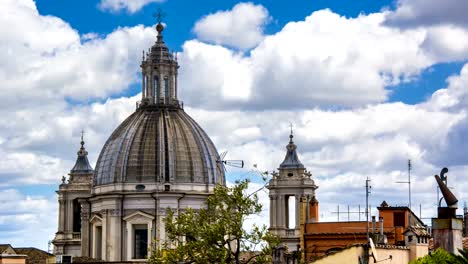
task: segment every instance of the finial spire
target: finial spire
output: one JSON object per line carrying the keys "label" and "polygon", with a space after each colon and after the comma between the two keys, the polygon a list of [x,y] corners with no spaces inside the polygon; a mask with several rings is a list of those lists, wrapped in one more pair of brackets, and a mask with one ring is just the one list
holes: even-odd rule
{"label": "finial spire", "polygon": [[289,143],[286,147],[287,151],[284,161],[280,164],[280,168],[304,168],[304,165],[300,162],[296,151],[297,147],[294,143],[293,140],[293,133],[292,124],[290,124],[291,132],[289,138],[290,138]]}
{"label": "finial spire", "polygon": [[293,125],[290,121],[290,134],[289,139],[290,137],[290,143],[293,143],[293,139],[292,141],[293,137]]}
{"label": "finial spire", "polygon": [[155,14],[152,15],[156,18],[157,23],[156,28],[156,29],[158,33],[158,39],[159,41],[161,37],[162,39],[162,32],[164,29],[164,25],[163,27],[162,21],[163,19],[166,15],[159,7]]}
{"label": "finial spire", "polygon": [[80,145],[81,143],[81,149],[84,149],[84,142],[85,144],[84,139],[84,133],[85,133],[83,129],[81,132],[81,140]]}
{"label": "finial spire", "polygon": [[158,24],[162,24],[161,23],[163,19],[166,15],[162,10],[161,8],[158,8],[156,12],[156,13],[153,14],[154,18],[155,17]]}
{"label": "finial spire", "polygon": [[84,146],[85,142],[84,141],[84,136],[85,132],[83,129],[81,132],[81,139],[80,143],[81,147],[77,153],[77,159],[75,164],[71,171],[71,173],[84,173],[92,172],[93,168],[91,167],[87,158],[88,153],[85,148]]}

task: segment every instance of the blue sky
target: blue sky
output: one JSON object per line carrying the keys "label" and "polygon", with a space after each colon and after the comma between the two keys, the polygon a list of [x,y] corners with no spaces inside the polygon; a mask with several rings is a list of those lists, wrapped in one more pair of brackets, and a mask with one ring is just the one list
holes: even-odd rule
{"label": "blue sky", "polygon": [[[458,11],[468,9],[464,0],[450,0],[443,4],[436,0],[360,1],[303,0],[246,2],[210,0],[192,1],[168,0],[101,0],[97,1],[5,0],[0,3],[0,93],[4,101],[0,109],[4,121],[0,126],[0,219],[0,243],[11,243],[15,246],[36,246],[44,249],[56,230],[57,206],[55,191],[62,175],[66,175],[73,165],[79,145],[80,130],[85,129],[90,162],[94,165],[103,144],[115,127],[134,111],[135,101],[139,100],[140,86],[138,75],[141,50],[148,48],[155,38],[153,13],[159,8],[166,12],[164,38],[168,46],[180,54],[180,96],[186,105],[185,109],[209,134],[219,151],[229,150],[229,158],[245,160],[246,169],[229,171],[228,180],[248,176],[258,183],[253,164],[261,171],[276,169],[284,156],[290,123],[294,123],[295,139],[301,160],[308,168],[319,186],[317,193],[323,219],[334,219],[333,211],[339,206],[363,204],[363,185],[367,175],[373,179],[372,205],[384,200],[392,204],[407,204],[406,190],[394,182],[406,179],[406,160],[412,159],[415,185],[412,204],[423,205],[423,217],[434,215],[435,183],[430,176],[439,173],[441,166],[449,166],[451,182],[464,182],[463,176],[468,173],[468,163],[464,150],[468,145],[468,100],[468,19]],[[268,207],[267,194],[261,196],[265,211],[257,220],[267,224]],[[460,201],[466,200],[468,188],[461,184],[455,188]]]}

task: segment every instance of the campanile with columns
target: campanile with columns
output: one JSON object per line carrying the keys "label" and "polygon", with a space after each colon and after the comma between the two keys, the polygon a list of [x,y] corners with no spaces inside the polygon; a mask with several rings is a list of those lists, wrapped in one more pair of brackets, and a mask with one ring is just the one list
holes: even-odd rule
{"label": "campanile with columns", "polygon": [[[278,169],[278,173],[273,173],[273,177],[268,184],[270,203],[270,226],[269,230],[274,234],[280,237],[281,242],[288,247],[289,251],[294,251],[300,243],[300,224],[299,219],[300,205],[301,201],[308,201],[308,203],[318,207],[318,202],[315,196],[315,191],[318,187],[311,178],[312,174],[308,172],[299,159],[296,151],[297,147],[293,141],[293,135],[291,130],[289,143],[286,147],[287,150],[285,158]],[[291,214],[290,206],[295,206],[294,215]],[[318,215],[314,218],[318,222]]]}

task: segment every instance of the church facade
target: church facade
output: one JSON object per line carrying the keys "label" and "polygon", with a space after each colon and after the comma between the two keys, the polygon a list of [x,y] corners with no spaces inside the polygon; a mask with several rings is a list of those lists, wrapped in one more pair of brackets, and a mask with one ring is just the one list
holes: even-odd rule
{"label": "church facade", "polygon": [[59,209],[58,230],[53,241],[55,255],[83,256],[108,261],[125,261],[146,259],[151,248],[157,243],[165,242],[166,235],[163,221],[168,207],[177,213],[188,208],[201,208],[216,184],[225,184],[225,175],[215,146],[201,127],[188,115],[184,112],[182,102],[178,100],[178,64],[176,56],[170,53],[163,40],[163,25],[159,23],[156,27],[158,34],[154,45],[143,56],[141,64],[142,76],[142,100],[138,102],[136,111],[120,124],[110,136],[101,151],[95,169],[90,166],[83,139],[75,165],[70,172],[68,182],[64,177],[58,191]]}

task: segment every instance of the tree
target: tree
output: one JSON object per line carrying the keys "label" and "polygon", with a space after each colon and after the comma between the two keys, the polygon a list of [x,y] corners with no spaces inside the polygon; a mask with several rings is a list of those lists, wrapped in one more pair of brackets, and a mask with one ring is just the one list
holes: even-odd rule
{"label": "tree", "polygon": [[150,263],[237,263],[266,263],[270,261],[272,248],[278,244],[278,239],[267,231],[267,227],[254,225],[250,231],[244,230],[243,225],[248,217],[261,212],[262,206],[258,201],[257,193],[261,189],[247,195],[248,180],[236,182],[235,186],[229,187],[219,185],[214,188],[214,193],[207,198],[206,207],[198,210],[189,209],[176,215],[173,211],[168,210],[165,220],[166,231],[168,238],[172,243],[160,245],[149,259]]}
{"label": "tree", "polygon": [[430,254],[413,261],[411,264],[444,264],[459,263],[461,262],[456,262],[456,260],[454,256],[441,248],[439,248],[433,252],[430,253]]}
{"label": "tree", "polygon": [[449,261],[448,263],[453,264],[468,264],[468,250],[463,250],[459,249],[459,254],[455,254],[451,253],[451,255],[454,259],[453,261]]}

